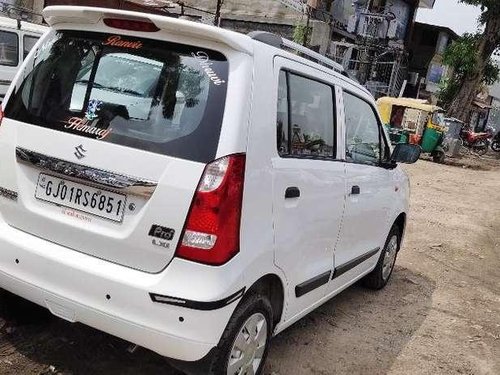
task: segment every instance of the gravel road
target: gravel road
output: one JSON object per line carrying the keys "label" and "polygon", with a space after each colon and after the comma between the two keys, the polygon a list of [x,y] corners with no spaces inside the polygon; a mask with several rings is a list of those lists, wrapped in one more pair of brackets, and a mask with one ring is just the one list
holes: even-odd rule
{"label": "gravel road", "polygon": [[[411,212],[405,243],[390,284],[383,291],[373,292],[356,285],[347,290],[306,317],[274,339],[265,375],[349,374],[500,374],[500,162],[496,160],[469,160],[466,168],[461,166],[439,165],[422,160],[406,168],[411,178],[412,191]],[[28,303],[13,311],[11,298],[5,297],[0,302],[2,309],[0,313],[0,374],[152,374],[177,375],[160,356],[143,349],[131,354],[126,351],[127,343],[82,325],[73,325],[51,317]]]}

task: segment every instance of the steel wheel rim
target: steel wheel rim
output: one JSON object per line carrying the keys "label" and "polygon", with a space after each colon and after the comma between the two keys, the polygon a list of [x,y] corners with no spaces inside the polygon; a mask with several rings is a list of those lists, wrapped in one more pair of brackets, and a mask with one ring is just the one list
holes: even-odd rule
{"label": "steel wheel rim", "polygon": [[252,375],[256,374],[262,362],[266,348],[268,331],[268,324],[266,319],[262,313],[255,313],[247,319],[240,329],[233,343],[228,360],[227,375]]}
{"label": "steel wheel rim", "polygon": [[393,235],[390,240],[386,248],[382,268],[382,279],[387,280],[391,273],[395,263],[397,253],[398,245],[398,235]]}

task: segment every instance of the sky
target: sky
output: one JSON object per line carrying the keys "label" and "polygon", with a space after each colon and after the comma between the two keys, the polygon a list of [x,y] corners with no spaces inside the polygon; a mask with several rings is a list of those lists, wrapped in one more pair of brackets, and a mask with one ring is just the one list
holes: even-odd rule
{"label": "sky", "polygon": [[436,25],[449,27],[458,34],[461,35],[466,32],[474,32],[477,30],[478,24],[477,20],[480,14],[480,8],[460,3],[456,0],[437,0],[433,9],[419,9],[417,15],[417,21]]}

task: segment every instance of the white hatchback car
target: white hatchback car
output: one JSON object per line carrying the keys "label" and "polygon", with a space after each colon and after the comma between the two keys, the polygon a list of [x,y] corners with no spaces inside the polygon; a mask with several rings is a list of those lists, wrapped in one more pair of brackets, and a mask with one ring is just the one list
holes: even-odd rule
{"label": "white hatchback car", "polygon": [[[196,23],[159,16],[99,8],[49,7],[43,13],[52,30],[32,50],[6,95],[0,130],[0,287],[43,306],[66,321],[81,322],[174,359],[181,367],[207,374],[260,374],[271,338],[361,278],[371,288],[382,288],[389,280],[404,233],[408,209],[408,179],[396,162],[415,162],[420,152],[418,146],[398,145],[392,154],[371,94],[341,73],[336,63],[272,34],[256,33],[248,36]],[[284,49],[299,49],[299,55]]]}

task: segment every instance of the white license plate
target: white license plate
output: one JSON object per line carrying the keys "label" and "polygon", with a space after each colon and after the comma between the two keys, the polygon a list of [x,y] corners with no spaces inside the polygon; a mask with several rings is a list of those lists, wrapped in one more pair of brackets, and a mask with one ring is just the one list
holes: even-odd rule
{"label": "white license plate", "polygon": [[124,210],[126,202],[126,195],[116,193],[88,186],[45,174],[41,173],[38,180],[35,196],[38,199],[84,212],[107,219],[119,222],[123,221]]}

